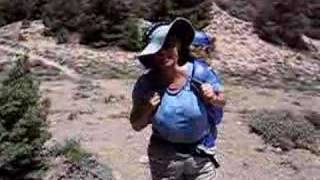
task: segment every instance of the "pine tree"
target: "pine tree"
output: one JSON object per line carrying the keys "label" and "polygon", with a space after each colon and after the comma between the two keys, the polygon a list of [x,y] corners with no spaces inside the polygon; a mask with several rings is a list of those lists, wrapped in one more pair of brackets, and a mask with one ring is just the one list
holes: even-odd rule
{"label": "pine tree", "polygon": [[38,84],[33,77],[30,71],[28,57],[25,55],[18,55],[16,61],[16,65],[9,73],[8,77],[3,82],[0,91],[0,176],[10,176],[14,175],[16,179],[22,173],[27,173],[27,170],[35,166],[40,162],[38,157],[44,143],[50,136],[47,130],[47,125],[41,111],[39,100],[39,88]]}

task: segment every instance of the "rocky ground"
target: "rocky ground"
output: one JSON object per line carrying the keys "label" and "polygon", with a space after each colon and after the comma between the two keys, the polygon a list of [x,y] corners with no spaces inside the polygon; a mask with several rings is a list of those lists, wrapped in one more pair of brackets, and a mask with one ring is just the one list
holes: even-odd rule
{"label": "rocky ground", "polygon": [[[219,128],[220,132],[218,144],[222,166],[217,172],[218,179],[265,180],[274,179],[289,180],[315,180],[319,179],[320,160],[318,156],[306,150],[296,149],[286,152],[265,144],[260,137],[250,132],[248,113],[265,109],[284,109],[302,113],[308,110],[319,112],[320,106],[320,73],[319,42],[309,39],[315,48],[315,52],[297,52],[284,47],[277,47],[260,40],[253,32],[252,24],[231,17],[225,12],[214,6],[213,14],[214,18],[212,24],[206,30],[217,38],[216,51],[212,64],[221,74],[226,82],[226,92],[228,99],[224,121]],[[34,21],[29,28],[21,29],[19,22],[0,28],[0,68],[5,69],[10,62],[6,60],[18,51],[28,52],[35,67],[34,71],[42,81],[41,90],[43,96],[50,98],[52,105],[49,116],[50,129],[54,141],[62,142],[67,138],[74,138],[80,141],[84,148],[97,155],[97,160],[112,167],[114,178],[121,180],[137,179],[142,180],[149,180],[148,161],[146,154],[146,148],[151,131],[150,127],[139,133],[132,131],[128,121],[128,117],[131,106],[131,92],[135,77],[142,73],[142,69],[134,59],[135,53],[129,53],[117,48],[93,49],[77,44],[69,44],[57,45],[54,39],[43,36],[44,27],[40,22]],[[66,169],[76,169],[78,168],[66,163]]]}

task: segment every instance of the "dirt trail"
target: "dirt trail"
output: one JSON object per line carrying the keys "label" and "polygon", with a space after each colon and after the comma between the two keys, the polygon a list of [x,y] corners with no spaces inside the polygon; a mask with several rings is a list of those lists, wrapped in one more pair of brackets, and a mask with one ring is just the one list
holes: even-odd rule
{"label": "dirt trail", "polygon": [[[139,133],[134,132],[131,128],[128,121],[128,115],[130,108],[130,93],[133,84],[133,80],[104,80],[83,80],[78,83],[67,81],[45,82],[41,85],[43,93],[52,99],[53,106],[49,117],[50,125],[54,138],[58,141],[62,141],[66,138],[75,138],[80,140],[81,144],[91,152],[97,154],[99,160],[110,165],[114,170],[115,176],[119,179],[128,180],[132,179],[149,180],[150,176],[146,156],[146,149],[150,133],[150,127]],[[240,180],[298,179],[316,180],[320,175],[316,169],[320,167],[320,159],[307,151],[297,150],[285,153],[264,144],[260,137],[250,133],[247,124],[247,120],[242,112],[249,110],[267,108],[280,108],[285,107],[294,110],[300,110],[310,107],[315,110],[320,109],[320,97],[313,97],[293,92],[286,93],[279,90],[269,90],[256,88],[248,89],[237,86],[226,86],[230,100],[226,110],[224,121],[220,128],[220,135],[218,144],[222,159],[222,167],[218,172],[218,179],[226,180],[235,179]],[[299,106],[295,105],[296,100],[300,102]]]}
{"label": "dirt trail", "polygon": [[[14,45],[20,45],[15,42],[12,42],[8,40],[2,39],[0,39],[1,44],[0,45],[0,53],[1,51],[7,54],[27,53],[32,64],[36,65],[41,66],[44,68],[51,68],[55,69],[59,71],[67,77],[76,80],[80,78],[78,74],[72,69],[53,61],[53,60],[42,57],[35,54],[26,47],[25,47],[21,45],[20,46],[25,48],[21,49],[18,49],[17,51],[17,47],[11,47]],[[12,62],[7,59],[5,60],[0,60],[0,66],[2,66]]]}

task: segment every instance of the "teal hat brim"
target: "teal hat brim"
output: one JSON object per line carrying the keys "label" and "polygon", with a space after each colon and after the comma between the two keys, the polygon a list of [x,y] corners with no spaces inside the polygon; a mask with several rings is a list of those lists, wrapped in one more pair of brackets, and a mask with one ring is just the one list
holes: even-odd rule
{"label": "teal hat brim", "polygon": [[148,44],[137,56],[139,58],[146,56],[152,55],[160,51],[162,48],[169,34],[175,33],[177,37],[181,42],[183,45],[188,47],[191,43],[194,37],[195,33],[194,29],[190,21],[184,18],[176,18],[173,22],[168,25],[165,25],[161,26],[154,30],[155,31],[151,34],[151,38],[149,43]]}

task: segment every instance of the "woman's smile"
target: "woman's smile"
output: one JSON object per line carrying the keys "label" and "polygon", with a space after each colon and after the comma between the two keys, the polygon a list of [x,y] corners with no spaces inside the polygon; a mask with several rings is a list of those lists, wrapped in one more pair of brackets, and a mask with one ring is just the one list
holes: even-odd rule
{"label": "woman's smile", "polygon": [[171,47],[173,48],[164,49],[159,52],[158,53],[154,55],[154,60],[157,66],[160,67],[168,67],[174,65],[178,60],[178,54],[176,48],[177,47]]}
{"label": "woman's smile", "polygon": [[166,66],[172,65],[175,61],[175,59],[171,58],[164,58],[163,60],[163,64]]}

